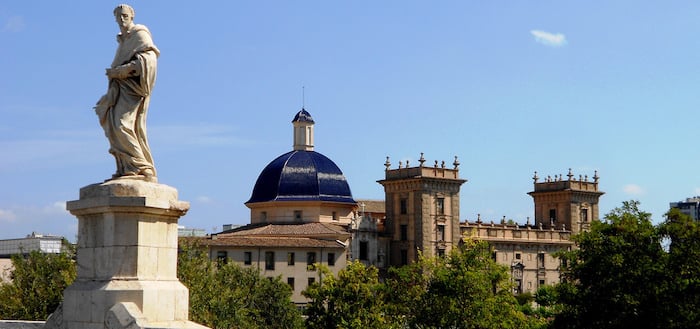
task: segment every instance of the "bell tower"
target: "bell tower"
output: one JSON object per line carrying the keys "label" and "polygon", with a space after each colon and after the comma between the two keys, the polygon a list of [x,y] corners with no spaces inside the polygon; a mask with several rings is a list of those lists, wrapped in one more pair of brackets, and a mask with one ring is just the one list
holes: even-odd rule
{"label": "bell tower", "polygon": [[578,179],[574,178],[570,168],[565,180],[562,175],[549,176],[540,182],[536,171],[533,177],[534,185],[534,191],[527,193],[533,197],[535,209],[535,225],[542,228],[548,229],[552,228],[569,230],[575,234],[589,229],[591,221],[599,220],[599,198],[605,193],[598,190],[599,177],[596,170],[590,182],[588,176],[579,175]]}

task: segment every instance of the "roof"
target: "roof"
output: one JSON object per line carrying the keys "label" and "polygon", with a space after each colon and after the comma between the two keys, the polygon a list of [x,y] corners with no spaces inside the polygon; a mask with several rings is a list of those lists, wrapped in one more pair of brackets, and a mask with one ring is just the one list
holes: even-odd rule
{"label": "roof", "polygon": [[386,212],[385,207],[385,201],[383,200],[369,200],[364,199],[360,200],[357,200],[357,204],[359,208],[360,212],[361,211],[363,210],[362,206],[364,203],[364,210],[365,212],[374,213],[384,213]]}
{"label": "roof", "polygon": [[304,248],[344,248],[347,246],[336,240],[328,240],[304,237],[280,237],[258,236],[230,236],[226,237],[213,239],[203,239],[199,241],[201,245],[212,246],[241,247],[255,247]]}
{"label": "roof", "polygon": [[307,112],[303,107],[295,116],[292,122],[302,122],[315,123],[311,116],[309,112]]}
{"label": "roof", "polygon": [[215,235],[215,239],[219,239],[237,236],[271,236],[280,237],[284,236],[291,237],[297,237],[340,236],[350,235],[344,227],[340,225],[314,222],[315,223],[300,223],[278,224],[250,224],[227,231],[222,232]]}
{"label": "roof", "polygon": [[246,203],[253,203],[275,201],[322,201],[346,203],[355,203],[345,176],[335,163],[324,155],[314,151],[294,150],[277,157],[262,170],[255,184],[251,197]]}

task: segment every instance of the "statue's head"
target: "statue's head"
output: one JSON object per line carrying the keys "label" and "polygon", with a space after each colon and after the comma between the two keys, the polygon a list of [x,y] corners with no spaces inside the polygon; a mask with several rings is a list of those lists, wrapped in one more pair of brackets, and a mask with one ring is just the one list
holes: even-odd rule
{"label": "statue's head", "polygon": [[126,4],[120,4],[115,8],[113,12],[115,16],[117,22],[120,27],[129,28],[133,23],[133,19],[135,15],[134,9],[130,6]]}

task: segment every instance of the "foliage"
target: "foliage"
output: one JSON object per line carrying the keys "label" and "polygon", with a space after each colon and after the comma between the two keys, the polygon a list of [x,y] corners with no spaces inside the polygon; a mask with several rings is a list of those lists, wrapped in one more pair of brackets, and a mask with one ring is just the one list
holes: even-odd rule
{"label": "foliage", "polygon": [[413,328],[528,328],[542,325],[545,321],[525,316],[512,293],[512,287],[506,266],[498,265],[491,257],[491,250],[486,242],[469,240],[463,245],[453,250],[447,257],[431,258],[424,258],[415,264],[391,272],[386,284],[393,293],[387,295],[393,306],[389,308],[394,319],[398,321],[403,315],[403,326]]}
{"label": "foliage", "polygon": [[322,279],[320,283],[314,283],[302,293],[311,300],[306,309],[307,318],[306,323],[308,328],[387,328],[391,327],[385,316],[384,291],[378,277],[378,270],[374,267],[366,267],[361,263],[357,261],[350,263],[347,267],[339,271],[337,278],[324,266],[317,267]]}
{"label": "foliage", "polygon": [[673,209],[666,214],[666,220],[659,228],[660,233],[668,243],[668,256],[665,271],[666,276],[664,285],[662,289],[662,301],[671,301],[663,303],[660,309],[660,315],[662,319],[661,326],[667,328],[700,328],[700,276],[700,225],[688,216],[683,214],[677,209]]}
{"label": "foliage", "polygon": [[556,291],[561,309],[554,322],[554,328],[698,328],[700,321],[700,315],[697,311],[700,306],[700,229],[699,225],[675,209],[667,213],[665,222],[657,226],[652,225],[650,214],[640,210],[638,201],[629,201],[607,214],[604,222],[594,222],[590,232],[583,232],[574,238],[580,248],[561,255],[565,259],[564,274],[565,282],[557,286]]}
{"label": "foliage", "polygon": [[76,278],[76,267],[73,259],[74,251],[68,242],[64,242],[65,251],[58,254],[50,254],[33,251],[26,255],[12,255],[13,270],[10,277],[12,281],[0,285],[0,318],[8,320],[34,320],[43,321],[56,309],[62,300],[64,291]]}
{"label": "foliage", "polygon": [[219,329],[230,328],[302,328],[302,320],[299,312],[291,301],[291,288],[279,278],[263,278],[256,269],[251,268],[245,269],[234,263],[211,261],[208,256],[206,251],[195,244],[183,239],[180,244],[181,251],[178,256],[178,278],[190,289],[190,319],[210,327]]}

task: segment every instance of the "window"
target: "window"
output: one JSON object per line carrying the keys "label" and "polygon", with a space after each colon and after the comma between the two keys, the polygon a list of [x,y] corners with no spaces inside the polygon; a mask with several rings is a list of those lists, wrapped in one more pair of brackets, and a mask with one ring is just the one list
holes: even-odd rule
{"label": "window", "polygon": [[438,241],[445,241],[445,226],[443,225],[438,225],[437,228],[437,237]]}
{"label": "window", "polygon": [[436,255],[441,258],[445,256],[445,250],[443,249],[437,249]]}
{"label": "window", "polygon": [[311,277],[309,277],[307,281],[307,286],[311,286],[314,282],[315,284],[315,278]]}
{"label": "window", "polygon": [[295,253],[293,252],[289,252],[288,251],[287,256],[288,265],[291,266],[295,265]]}
{"label": "window", "polygon": [[588,209],[584,208],[582,209],[581,210],[581,214],[580,212],[581,220],[583,223],[588,222]]}
{"label": "window", "polygon": [[537,259],[537,263],[539,268],[544,268],[545,266],[545,254],[543,253],[539,253]]}
{"label": "window", "polygon": [[366,241],[360,241],[360,251],[359,259],[362,260],[368,260],[368,242]]}
{"label": "window", "polygon": [[293,292],[294,290],[295,281],[294,277],[288,277],[287,279],[287,283],[290,287]]}
{"label": "window", "polygon": [[407,199],[403,198],[401,199],[400,200],[400,214],[407,214]]}
{"label": "window", "polygon": [[226,263],[227,261],[228,256],[227,251],[217,251],[217,260],[221,262]]}
{"label": "window", "polygon": [[545,280],[539,280],[539,284],[540,286],[544,286],[545,284]]}
{"label": "window", "polygon": [[404,249],[400,251],[400,255],[401,265],[408,265],[408,250]]}
{"label": "window", "polygon": [[244,252],[244,265],[251,265],[252,261],[252,252]]}
{"label": "window", "polygon": [[404,224],[400,225],[400,240],[403,241],[407,241],[408,231],[408,225]]}
{"label": "window", "polygon": [[334,221],[338,221],[338,219],[337,212],[333,211],[332,214],[332,220]]}
{"label": "window", "polygon": [[443,215],[445,214],[444,209],[444,198],[437,198],[436,201],[436,211],[437,215]]}
{"label": "window", "polygon": [[316,262],[316,253],[314,252],[307,252],[307,267],[309,270],[313,270],[313,266]]}
{"label": "window", "polygon": [[275,265],[274,252],[268,251],[266,252],[265,253],[265,270],[273,270],[275,269]]}
{"label": "window", "polygon": [[298,222],[301,222],[302,220],[302,216],[303,214],[301,210],[295,210],[294,213],[294,220]]}
{"label": "window", "polygon": [[555,221],[555,223],[557,219],[556,216],[556,209],[550,209],[549,212],[549,217],[550,221]]}
{"label": "window", "polygon": [[267,213],[266,211],[262,211],[260,214],[260,221],[262,222],[266,222],[267,220]]}
{"label": "window", "polygon": [[521,258],[521,253],[516,253],[515,255],[515,259],[518,260],[522,259]]}
{"label": "window", "polygon": [[327,259],[328,265],[329,266],[334,266],[335,264],[335,253],[328,253],[327,255],[328,261]]}

